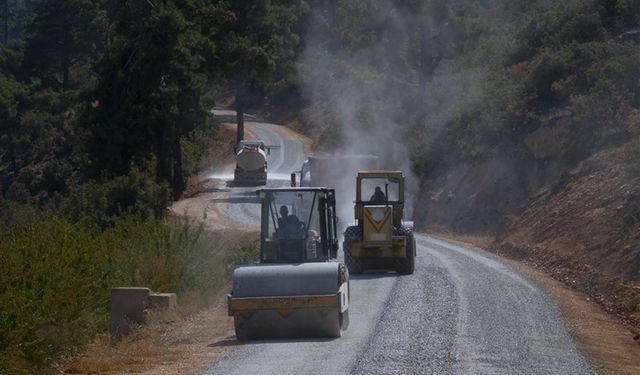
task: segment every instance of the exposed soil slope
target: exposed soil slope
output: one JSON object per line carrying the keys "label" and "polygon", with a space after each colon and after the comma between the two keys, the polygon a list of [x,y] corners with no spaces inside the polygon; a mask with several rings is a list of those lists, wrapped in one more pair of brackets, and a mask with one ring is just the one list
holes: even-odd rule
{"label": "exposed soil slope", "polygon": [[494,251],[534,264],[559,279],[589,294],[612,312],[618,314],[636,330],[640,328],[640,177],[628,170],[623,147],[599,153],[581,163],[555,185],[543,189],[530,200],[526,208],[497,238],[492,247]]}

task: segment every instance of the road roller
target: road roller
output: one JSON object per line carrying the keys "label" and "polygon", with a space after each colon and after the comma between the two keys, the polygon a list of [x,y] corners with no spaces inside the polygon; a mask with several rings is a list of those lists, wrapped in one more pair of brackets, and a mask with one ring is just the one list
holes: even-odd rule
{"label": "road roller", "polygon": [[234,270],[232,291],[228,296],[228,312],[234,319],[237,340],[330,337],[339,337],[348,326],[349,288],[349,273],[345,264],[336,261],[339,245],[336,227],[337,222],[335,193],[333,189],[313,187],[303,188],[278,188],[262,189],[257,191],[261,201],[260,263],[239,266]]}

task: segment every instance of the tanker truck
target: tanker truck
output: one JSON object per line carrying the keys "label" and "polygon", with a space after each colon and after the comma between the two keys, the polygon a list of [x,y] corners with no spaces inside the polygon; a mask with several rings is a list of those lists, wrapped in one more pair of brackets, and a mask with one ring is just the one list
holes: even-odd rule
{"label": "tanker truck", "polygon": [[268,150],[263,141],[255,141],[241,140],[236,150],[236,167],[234,173],[234,183],[237,185],[265,185],[267,182],[267,164],[266,157]]}

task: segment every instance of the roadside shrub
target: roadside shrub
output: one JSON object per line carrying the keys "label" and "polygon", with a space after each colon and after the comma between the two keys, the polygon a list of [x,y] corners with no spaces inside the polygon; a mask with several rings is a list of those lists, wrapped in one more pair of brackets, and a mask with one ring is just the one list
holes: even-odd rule
{"label": "roadside shrub", "polygon": [[170,201],[170,190],[166,184],[158,184],[150,174],[134,167],[128,174],[109,180],[94,181],[78,186],[62,204],[62,212],[73,222],[80,222],[86,227],[93,227],[106,228],[113,225],[117,218],[125,215],[137,217],[141,219],[158,218],[162,217]]}
{"label": "roadside shrub", "polygon": [[25,204],[29,202],[31,196],[29,191],[27,187],[22,183],[16,181],[10,185],[5,195],[6,199],[19,203]]}
{"label": "roadside shrub", "polygon": [[214,301],[227,282],[236,248],[240,249],[238,254],[256,254],[253,238],[206,233],[199,225],[176,219],[144,219],[134,216],[128,216],[114,221],[112,226],[105,230],[89,229],[82,225],[72,223],[60,215],[41,215],[26,222],[9,227],[0,223],[0,317],[0,363],[5,373],[41,373],[58,355],[71,353],[108,328],[108,312],[111,287],[121,286],[144,286],[159,292],[173,292],[196,295],[203,305]]}
{"label": "roadside shrub", "polygon": [[42,182],[42,189],[50,193],[57,192],[65,192],[67,189],[67,181],[71,176],[73,172],[73,168],[68,161],[61,159],[54,159],[48,162],[43,171]]}

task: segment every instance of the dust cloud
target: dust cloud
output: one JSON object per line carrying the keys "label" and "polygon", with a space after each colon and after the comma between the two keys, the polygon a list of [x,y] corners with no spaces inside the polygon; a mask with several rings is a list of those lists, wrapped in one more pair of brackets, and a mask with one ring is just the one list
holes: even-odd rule
{"label": "dust cloud", "polygon": [[[414,169],[416,155],[423,156],[434,146],[439,133],[459,115],[461,108],[477,106],[487,91],[489,68],[499,63],[512,42],[513,32],[505,28],[514,22],[506,22],[508,4],[497,2],[490,7],[458,1],[402,2],[387,0],[367,1],[335,0],[328,2],[314,2],[310,14],[310,31],[304,38],[305,47],[299,66],[304,98],[309,103],[304,118],[320,136],[328,152],[338,155],[371,154],[379,156],[381,169],[403,170],[407,180],[405,218],[411,220],[416,197],[424,196]],[[475,46],[468,48],[469,31],[452,12],[453,7],[468,7],[491,31],[491,37],[483,35]],[[346,195],[346,201],[352,202],[355,191],[343,191],[344,181],[335,181],[338,195]],[[348,211],[346,219],[353,221],[352,211]],[[343,179],[354,179],[356,176],[344,176]]]}
{"label": "dust cloud", "polygon": [[[399,9],[390,1],[367,2],[365,14],[355,1],[333,1],[315,5],[311,11],[311,31],[305,38],[305,49],[300,63],[303,94],[309,105],[305,118],[316,131],[326,134],[327,153],[341,156],[361,154],[378,156],[381,169],[402,170],[407,178],[405,218],[410,219],[412,215],[413,199],[418,188],[417,179],[413,172],[410,148],[411,143],[428,147],[432,130],[424,127],[424,114],[428,112],[441,124],[452,104],[440,101],[437,110],[428,107],[421,74],[410,66],[416,64],[416,52],[412,46],[419,42],[421,28],[436,24],[427,13],[413,14],[405,9]],[[333,183],[340,201],[350,203],[351,207],[341,207],[341,220],[353,220],[352,202],[355,198],[354,175],[345,175]],[[438,83],[449,92],[446,98],[456,98],[464,90],[469,91],[468,81],[457,74],[457,78],[447,77],[445,73],[443,82]],[[360,29],[352,23],[359,21],[344,15],[348,14],[365,19],[367,24]],[[422,44],[425,51],[432,46]]]}

